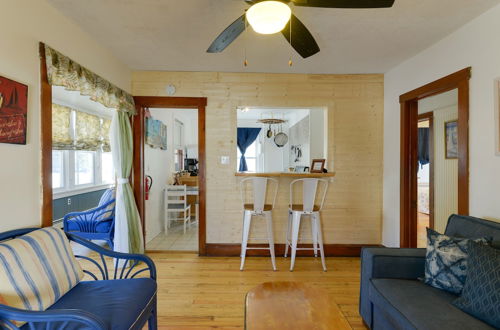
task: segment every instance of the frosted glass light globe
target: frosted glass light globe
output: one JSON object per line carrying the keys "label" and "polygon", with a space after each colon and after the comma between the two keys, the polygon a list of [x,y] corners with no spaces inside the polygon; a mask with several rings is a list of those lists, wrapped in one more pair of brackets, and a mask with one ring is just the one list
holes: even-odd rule
{"label": "frosted glass light globe", "polygon": [[291,17],[291,10],[289,6],[282,2],[278,1],[263,1],[253,5],[247,10],[246,15],[247,20],[254,30],[256,32],[262,34],[273,34],[279,32],[284,29]]}

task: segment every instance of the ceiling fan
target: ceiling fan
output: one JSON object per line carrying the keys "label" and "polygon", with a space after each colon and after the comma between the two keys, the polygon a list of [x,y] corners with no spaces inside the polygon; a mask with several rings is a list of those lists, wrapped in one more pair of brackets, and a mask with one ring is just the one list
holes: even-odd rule
{"label": "ceiling fan", "polygon": [[221,52],[231,44],[245,29],[248,23],[256,32],[264,34],[270,34],[280,32],[297,52],[304,58],[310,57],[320,51],[319,47],[312,35],[302,22],[292,13],[288,4],[291,3],[296,6],[303,7],[336,8],[348,8],[352,9],[375,8],[388,8],[393,6],[395,0],[276,0],[242,0],[251,6],[243,15],[238,18],[231,24],[215,39],[207,50],[208,53],[217,53]]}

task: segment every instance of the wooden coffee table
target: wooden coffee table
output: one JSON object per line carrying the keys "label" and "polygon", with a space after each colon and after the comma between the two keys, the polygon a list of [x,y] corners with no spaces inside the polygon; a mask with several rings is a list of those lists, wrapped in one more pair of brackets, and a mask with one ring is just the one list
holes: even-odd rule
{"label": "wooden coffee table", "polygon": [[245,309],[245,329],[249,330],[294,329],[322,329],[334,329],[339,330],[351,328],[337,305],[325,291],[302,283],[294,282],[267,282],[261,284],[248,292],[246,296]]}

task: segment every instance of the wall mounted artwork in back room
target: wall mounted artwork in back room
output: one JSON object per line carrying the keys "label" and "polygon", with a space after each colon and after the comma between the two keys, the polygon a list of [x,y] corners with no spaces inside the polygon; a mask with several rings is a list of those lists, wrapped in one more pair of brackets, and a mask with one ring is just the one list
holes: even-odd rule
{"label": "wall mounted artwork in back room", "polygon": [[27,102],[28,86],[0,76],[0,143],[21,144],[26,144],[27,118]]}

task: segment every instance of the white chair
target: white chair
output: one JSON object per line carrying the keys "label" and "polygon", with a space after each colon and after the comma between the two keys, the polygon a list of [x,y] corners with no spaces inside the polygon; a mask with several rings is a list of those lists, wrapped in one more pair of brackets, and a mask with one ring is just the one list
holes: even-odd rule
{"label": "white chair", "polygon": [[[186,185],[167,185],[165,189],[165,234],[167,234],[170,227],[170,223],[173,221],[183,221],[184,229],[184,235],[186,232],[186,225],[191,225],[191,210],[190,206],[187,202],[187,196]],[[172,217],[170,213],[174,213],[178,216]]]}
{"label": "white chair", "polygon": [[[278,182],[276,179],[261,177],[251,177],[243,179],[240,183],[240,191],[242,196],[243,208],[243,227],[242,234],[241,257],[241,261],[240,270],[243,270],[246,256],[246,251],[252,249],[270,250],[272,264],[273,270],[276,270],[273,230],[272,217],[272,212],[275,202],[278,189]],[[264,216],[267,222],[267,240],[270,247],[248,247],[248,243],[250,234],[251,222],[253,216]],[[268,189],[268,182],[272,182],[275,190],[270,195],[272,202],[270,203],[266,203]],[[254,240],[258,240],[258,238],[251,238]],[[260,239],[265,240],[266,238],[262,238]]]}
{"label": "white chair", "polygon": [[[315,178],[307,178],[305,179],[298,179],[291,182],[290,187],[290,199],[285,252],[284,257],[287,258],[288,248],[291,247],[291,260],[290,271],[293,271],[297,250],[313,250],[316,258],[319,249],[320,252],[323,270],[326,271],[326,267],[323,246],[322,230],[320,217],[320,213],[325,199],[329,181]],[[313,248],[297,248],[301,220],[303,215],[308,216],[311,222],[312,240]],[[294,203],[294,188],[297,183],[302,183],[302,197],[299,203]],[[322,184],[322,191],[318,195],[318,186]]]}

